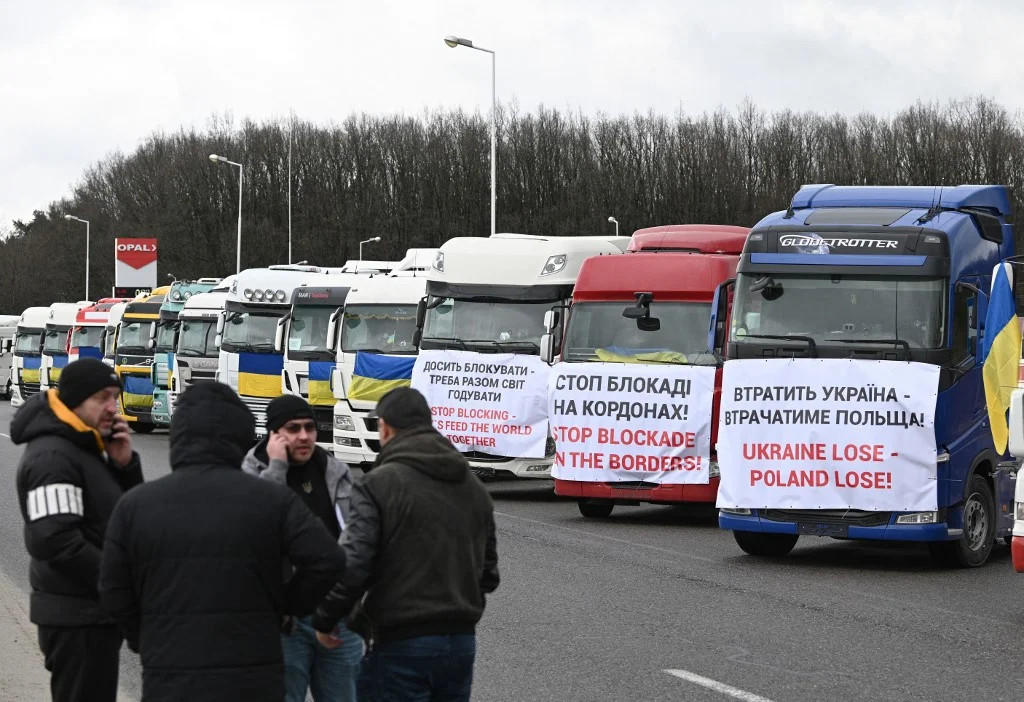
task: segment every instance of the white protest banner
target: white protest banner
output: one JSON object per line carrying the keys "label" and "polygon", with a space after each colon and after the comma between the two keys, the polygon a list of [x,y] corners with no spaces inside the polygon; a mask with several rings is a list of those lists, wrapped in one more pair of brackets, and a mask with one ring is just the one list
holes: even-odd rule
{"label": "white protest banner", "polygon": [[549,385],[549,408],[551,428],[557,446],[552,476],[557,479],[593,482],[642,481],[664,483],[708,484],[710,476],[710,443],[715,373],[714,367],[603,363],[560,363],[552,369]]}
{"label": "white protest banner", "polygon": [[717,449],[721,475],[717,507],[797,509],[855,509],[871,511],[934,511],[937,503],[934,421],[940,367],[924,363],[843,359],[752,359],[727,361],[724,366],[721,411]]}
{"label": "white protest banner", "polygon": [[548,434],[547,389],[549,366],[536,356],[508,354],[486,354],[464,351],[426,350],[420,352],[413,369],[411,386],[424,394],[432,410],[435,426],[461,452],[477,451],[500,456],[531,458],[543,458]]}

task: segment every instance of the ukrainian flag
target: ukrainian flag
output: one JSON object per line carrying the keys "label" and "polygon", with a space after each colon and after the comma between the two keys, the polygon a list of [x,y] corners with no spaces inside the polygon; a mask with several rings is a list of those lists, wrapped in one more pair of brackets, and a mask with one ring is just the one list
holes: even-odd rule
{"label": "ukrainian flag", "polygon": [[154,386],[148,375],[123,374],[122,379],[123,383],[122,400],[125,409],[138,410],[152,409]]}
{"label": "ukrainian flag", "polygon": [[687,358],[684,354],[669,350],[652,350],[631,352],[632,350],[624,349],[619,347],[595,348],[595,354],[600,361],[620,363],[652,363],[687,364]]}
{"label": "ukrainian flag", "polygon": [[21,380],[23,383],[36,384],[40,383],[40,377],[41,357],[37,356],[23,357],[23,366],[21,370]]}
{"label": "ukrainian flag", "polygon": [[313,361],[309,363],[308,388],[308,402],[314,406],[334,406],[335,400],[330,384],[331,374],[335,366],[334,362]]}
{"label": "ukrainian flag", "polygon": [[266,354],[247,352],[243,352],[239,354],[238,371],[238,394],[244,396],[264,398],[275,398],[282,395],[282,386],[283,354]]}
{"label": "ukrainian flag", "polygon": [[66,355],[51,356],[53,365],[49,368],[49,384],[52,386],[56,385],[59,381],[63,368],[68,364],[68,356]]}
{"label": "ukrainian flag", "polygon": [[411,378],[416,358],[411,356],[391,356],[360,352],[357,353],[352,379],[348,392],[348,399],[361,401],[376,402],[388,392],[396,388],[411,385]]}
{"label": "ukrainian flag", "polygon": [[78,355],[79,359],[86,358],[94,358],[99,360],[103,360],[103,351],[101,348],[93,346],[86,346],[82,347],[78,347],[75,351]]}
{"label": "ukrainian flag", "polygon": [[1008,423],[1006,415],[1010,405],[1010,395],[1017,385],[1018,372],[1021,355],[1021,329],[1017,315],[1013,291],[1008,270],[1009,264],[996,265],[993,274],[991,292],[985,320],[985,335],[982,340],[983,346],[983,379],[990,426],[996,451],[1001,455],[1006,451],[1008,436]]}

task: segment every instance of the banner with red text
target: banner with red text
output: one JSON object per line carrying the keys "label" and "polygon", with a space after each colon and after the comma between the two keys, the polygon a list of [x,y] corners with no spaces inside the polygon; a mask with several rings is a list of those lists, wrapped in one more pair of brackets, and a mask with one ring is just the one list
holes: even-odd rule
{"label": "banner with red text", "polygon": [[717,504],[718,508],[853,509],[872,511],[934,511],[937,503],[934,422],[940,367],[924,363],[843,359],[750,359],[725,362],[717,450],[721,476]]}
{"label": "banner with red text", "polygon": [[548,433],[546,397],[549,366],[536,356],[509,354],[486,354],[463,351],[426,350],[420,352],[413,370],[411,386],[424,394],[432,410],[435,426],[461,452],[476,451],[498,456],[526,458],[544,458]]}
{"label": "banner with red text", "polygon": [[560,363],[553,368],[549,382],[549,416],[557,451],[551,475],[557,479],[593,482],[642,481],[660,483],[708,484],[710,476],[710,443],[715,372],[714,367],[597,363]]}

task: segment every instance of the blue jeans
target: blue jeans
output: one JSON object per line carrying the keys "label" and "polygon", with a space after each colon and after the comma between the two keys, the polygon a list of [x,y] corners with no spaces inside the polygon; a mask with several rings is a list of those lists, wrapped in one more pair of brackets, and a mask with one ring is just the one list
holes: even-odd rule
{"label": "blue jeans", "polygon": [[359,702],[469,702],[471,691],[476,648],[475,635],[437,635],[418,637],[378,644],[369,652],[364,662],[359,684]]}
{"label": "blue jeans", "polygon": [[316,702],[355,702],[357,681],[364,652],[364,643],[361,637],[345,628],[344,624],[339,625],[338,635],[344,642],[338,649],[329,650],[319,643],[309,617],[296,619],[296,626],[292,634],[282,634],[281,638],[285,673],[285,702],[306,702],[308,688]]}

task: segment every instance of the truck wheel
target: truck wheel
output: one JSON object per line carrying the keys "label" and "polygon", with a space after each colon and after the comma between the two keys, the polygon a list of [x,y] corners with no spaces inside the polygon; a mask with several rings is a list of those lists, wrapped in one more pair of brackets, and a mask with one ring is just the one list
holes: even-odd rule
{"label": "truck wheel", "polygon": [[155,425],[148,423],[142,423],[136,422],[131,424],[132,431],[138,434],[149,434],[153,432],[155,428]]}
{"label": "truck wheel", "polygon": [[798,541],[799,536],[795,534],[783,534],[742,531],[734,531],[733,535],[736,542],[743,551],[751,555],[769,557],[779,557],[784,556],[790,552]]}
{"label": "truck wheel", "polygon": [[581,515],[587,518],[600,519],[606,518],[610,516],[614,507],[614,502],[608,501],[600,501],[578,500],[578,507]]}
{"label": "truck wheel", "polygon": [[981,566],[986,562],[994,546],[996,525],[994,500],[987,482],[979,475],[975,474],[970,477],[968,497],[963,507],[963,533],[960,538],[952,541],[932,542],[927,545],[934,560],[941,565],[966,568]]}
{"label": "truck wheel", "polygon": [[5,392],[4,399],[8,401],[12,400],[13,394],[13,390],[12,381],[9,379],[7,382]]}

